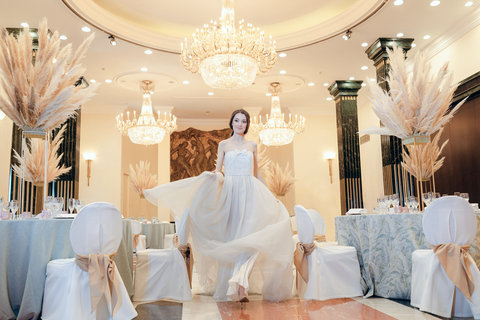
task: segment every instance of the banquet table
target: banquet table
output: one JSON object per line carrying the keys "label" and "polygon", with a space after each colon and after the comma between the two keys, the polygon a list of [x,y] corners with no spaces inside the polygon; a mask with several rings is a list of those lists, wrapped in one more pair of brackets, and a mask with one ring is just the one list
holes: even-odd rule
{"label": "banquet table", "polygon": [[[336,238],[339,245],[355,246],[361,270],[363,290],[367,297],[374,295],[387,298],[402,299],[410,300],[412,259],[412,252],[418,249],[430,249],[429,244],[424,237],[422,223],[423,214],[374,214],[368,215],[339,216],[335,218]],[[478,241],[478,237],[470,249],[470,254],[476,259],[479,255]],[[479,261],[476,260],[478,266]]]}
{"label": "banquet table", "polygon": [[[39,220],[31,219],[29,220],[0,221],[0,319],[38,319],[41,311],[47,265],[50,260],[75,257],[70,243],[69,232],[73,219],[61,219]],[[123,237],[114,260],[129,295],[133,296],[133,260],[132,235],[130,223],[124,220],[123,227]]]}

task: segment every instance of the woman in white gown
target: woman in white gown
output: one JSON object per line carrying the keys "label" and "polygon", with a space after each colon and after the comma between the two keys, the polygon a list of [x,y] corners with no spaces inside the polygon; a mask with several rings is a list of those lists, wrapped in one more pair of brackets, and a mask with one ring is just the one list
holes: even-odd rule
{"label": "woman in white gown", "polygon": [[233,111],[229,126],[233,131],[231,138],[219,142],[216,172],[204,172],[198,176],[177,181],[144,191],[145,197],[153,203],[172,209],[177,221],[183,221],[191,238],[196,267],[204,293],[213,293],[215,300],[233,300],[248,301],[247,292],[261,292],[265,299],[275,301],[285,300],[291,296],[293,281],[292,264],[294,247],[290,225],[288,212],[257,177],[256,144],[243,138],[249,127],[249,115],[244,109]]}

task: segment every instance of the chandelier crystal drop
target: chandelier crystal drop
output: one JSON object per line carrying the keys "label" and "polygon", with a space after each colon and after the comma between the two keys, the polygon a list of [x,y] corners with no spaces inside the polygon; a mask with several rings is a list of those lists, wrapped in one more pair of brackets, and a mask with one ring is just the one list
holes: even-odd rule
{"label": "chandelier crystal drop", "polygon": [[304,131],[305,127],[305,117],[296,114],[293,118],[290,113],[288,122],[286,122],[284,113],[281,112],[280,99],[278,95],[279,91],[279,82],[275,82],[271,84],[272,92],[270,115],[266,114],[266,121],[262,122],[261,114],[258,119],[258,121],[256,115],[251,123],[251,127],[254,132],[258,133],[262,143],[268,146],[279,146],[288,144],[293,141],[295,134],[298,134]]}
{"label": "chandelier crystal drop", "polygon": [[148,80],[142,81],[140,86],[143,91],[143,101],[140,115],[137,118],[136,111],[134,111],[132,119],[130,119],[130,112],[126,112],[126,120],[124,117],[123,113],[116,116],[117,125],[117,129],[124,134],[128,135],[131,141],[136,144],[150,145],[160,143],[164,138],[166,134],[169,134],[177,128],[176,121],[176,117],[170,113],[164,112],[163,118],[159,110],[157,113],[157,118],[154,117],[152,108],[151,95],[153,91],[153,82]]}
{"label": "chandelier crystal drop", "polygon": [[211,21],[193,34],[190,43],[185,39],[181,46],[181,60],[185,68],[193,73],[199,72],[207,85],[214,88],[229,89],[245,88],[251,85],[255,79],[257,73],[265,73],[277,62],[277,54],[275,48],[275,42],[270,35],[267,45],[264,32],[250,24],[245,24],[244,20],[239,21],[238,31],[235,26],[234,0],[223,0],[221,16],[219,22]]}

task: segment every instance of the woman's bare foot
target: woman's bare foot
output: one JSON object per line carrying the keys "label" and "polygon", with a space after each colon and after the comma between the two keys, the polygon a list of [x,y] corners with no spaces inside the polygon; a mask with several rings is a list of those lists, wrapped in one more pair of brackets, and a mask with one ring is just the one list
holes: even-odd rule
{"label": "woman's bare foot", "polygon": [[239,286],[238,293],[239,298],[239,302],[249,302],[248,296],[244,287],[243,286]]}

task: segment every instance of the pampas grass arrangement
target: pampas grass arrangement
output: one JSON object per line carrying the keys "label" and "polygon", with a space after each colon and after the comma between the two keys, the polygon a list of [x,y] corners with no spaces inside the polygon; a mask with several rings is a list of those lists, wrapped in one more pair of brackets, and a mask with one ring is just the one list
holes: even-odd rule
{"label": "pampas grass arrangement", "polygon": [[448,109],[457,86],[448,67],[448,63],[444,64],[439,70],[434,70],[425,52],[417,53],[412,59],[406,59],[401,48],[396,47],[392,50],[388,49],[390,69],[387,81],[390,88],[389,92],[384,91],[377,83],[369,83],[370,93],[369,98],[373,105],[373,110],[382,123],[384,127],[362,130],[362,133],[388,135],[392,135],[402,139],[415,135],[429,136],[437,131],[450,121],[453,116],[465,100],[459,103],[448,113]]}
{"label": "pampas grass arrangement", "polygon": [[278,196],[285,196],[287,192],[291,189],[294,183],[294,179],[291,171],[289,167],[289,162],[283,170],[278,163],[273,163],[275,164],[271,165],[266,175],[266,183],[271,192]]}
{"label": "pampas grass arrangement", "polygon": [[38,50],[33,58],[32,41],[28,27],[16,38],[4,29],[0,28],[0,108],[19,128],[50,130],[59,126],[67,119],[73,116],[76,110],[93,95],[97,87],[96,85],[91,85],[87,88],[74,87],[75,82],[84,74],[85,70],[79,62],[85,57],[87,49],[94,38],[93,34],[86,39],[72,56],[72,45],[68,44],[62,48],[57,30],[49,36],[47,20],[43,19],[40,24],[38,32]]}
{"label": "pampas grass arrangement", "polygon": [[444,148],[448,142],[448,138],[439,148],[439,140],[443,131],[443,128],[438,131],[433,140],[429,143],[417,145],[409,145],[405,147],[408,151],[407,153],[404,148],[403,155],[402,167],[415,177],[420,181],[424,181],[429,180],[436,171],[442,167],[445,157],[439,158]]}
{"label": "pampas grass arrangement", "polygon": [[[43,183],[45,173],[45,146],[46,140],[35,138],[31,140],[30,148],[25,148],[25,155],[24,160],[14,149],[14,157],[19,164],[11,166],[18,177],[22,177],[22,169],[23,167],[24,180],[29,181],[35,184]],[[57,155],[58,151],[63,140],[63,135],[67,126],[64,125],[59,131],[51,143],[49,142],[48,150],[47,171],[47,182],[51,182],[63,174],[70,171],[71,167],[65,167],[65,165],[59,165],[64,154]]]}
{"label": "pampas grass arrangement", "polygon": [[154,187],[158,184],[157,179],[157,175],[152,175],[150,172],[150,165],[149,161],[141,161],[135,165],[135,169],[130,163],[129,168],[129,173],[130,183],[136,193],[143,199],[143,191],[146,189],[150,189]]}

